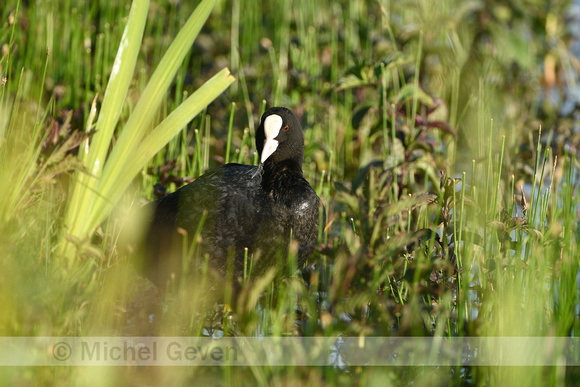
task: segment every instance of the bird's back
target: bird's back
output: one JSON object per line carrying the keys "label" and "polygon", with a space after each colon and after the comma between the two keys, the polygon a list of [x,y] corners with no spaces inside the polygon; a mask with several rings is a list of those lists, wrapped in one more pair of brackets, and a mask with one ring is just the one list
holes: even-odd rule
{"label": "bird's back", "polygon": [[199,227],[200,232],[199,257],[209,256],[211,268],[224,277],[228,268],[228,258],[232,259],[235,277],[240,277],[244,271],[244,255],[254,253],[255,260],[252,264],[252,275],[260,275],[278,262],[285,263],[290,233],[300,246],[297,265],[302,265],[310,255],[305,247],[315,244],[318,228],[319,198],[302,175],[283,169],[273,176],[265,177],[258,167],[238,164],[229,164],[199,178],[169,195],[148,205],[153,216],[146,242],[146,261],[145,268],[147,275],[160,285],[173,275],[179,275],[183,265],[184,252],[183,247],[185,237],[189,246]]}

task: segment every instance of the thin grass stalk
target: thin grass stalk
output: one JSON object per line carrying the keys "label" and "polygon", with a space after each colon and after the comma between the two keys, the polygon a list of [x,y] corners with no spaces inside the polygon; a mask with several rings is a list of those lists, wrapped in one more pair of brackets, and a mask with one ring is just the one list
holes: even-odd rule
{"label": "thin grass stalk", "polygon": [[514,211],[516,207],[515,192],[515,175],[512,174],[511,177],[511,186],[510,193],[511,207],[509,212],[510,216],[517,216],[517,215]]}
{"label": "thin grass stalk", "polygon": [[[230,39],[230,61],[231,71],[236,75],[240,67],[240,55],[238,49],[240,46],[239,42],[240,30],[240,0],[234,0],[232,3],[232,9],[231,13],[232,15]],[[237,83],[232,86],[231,91],[232,95],[237,95],[238,89],[238,85]]]}
{"label": "thin grass stalk", "polygon": [[[540,144],[541,132],[542,129],[540,125],[538,132],[538,140],[534,164],[534,169],[532,187],[531,195],[531,199],[534,200],[536,188],[536,183],[537,179],[536,177],[540,162],[540,158],[541,142]],[[532,205],[532,210],[528,218],[528,222],[532,225],[534,221],[533,206],[533,202]]]}
{"label": "thin grass stalk", "polygon": [[494,188],[494,196],[492,210],[492,220],[497,216],[497,210],[499,194],[501,183],[503,160],[504,156],[505,142],[506,139],[504,134],[502,137],[502,143],[498,168],[497,175],[497,181]]}
{"label": "thin grass stalk", "polygon": [[[465,223],[465,206],[466,185],[465,183],[466,173],[463,171],[462,180],[461,210],[460,214],[458,243],[464,247],[456,246],[456,263],[458,268],[457,273],[457,278],[458,282],[457,289],[463,293],[463,295],[468,295],[468,281],[463,279],[464,255],[466,242],[463,239],[463,231]],[[457,303],[459,310],[462,306],[465,310],[465,318],[466,320],[470,317],[467,314],[469,309],[467,303],[467,297],[461,297],[465,302]],[[461,321],[464,317],[462,313],[458,313],[458,319]],[[460,299],[459,295],[456,290],[456,299]]]}
{"label": "thin grass stalk", "polygon": [[[536,225],[536,216],[538,209],[538,204],[541,212],[542,205],[540,201],[541,189],[544,179],[545,168],[547,161],[550,149],[550,145],[553,134],[553,130],[551,130],[549,134],[546,148],[544,151],[544,153],[540,177],[538,184],[538,189],[537,198],[532,197],[532,224]],[[540,138],[538,138],[538,145],[540,142]],[[542,225],[538,225],[539,229]],[[541,219],[538,220],[541,221]]]}
{"label": "thin grass stalk", "polygon": [[388,137],[387,122],[387,115],[388,117],[387,110],[387,76],[384,63],[381,63],[381,77],[382,91],[381,89],[382,95],[382,120],[383,142],[383,150],[385,160],[388,156],[388,150],[387,141]]}
{"label": "thin grass stalk", "polygon": [[7,63],[7,73],[6,71],[7,84],[10,85],[12,78],[11,76],[12,72],[12,57],[14,42],[15,31],[19,21],[18,16],[19,16],[20,0],[18,0],[16,6],[14,13],[14,19],[11,30],[10,35],[8,46]]}
{"label": "thin grass stalk", "polygon": [[[453,217],[452,222],[453,220],[453,243],[454,253],[456,258],[456,262],[458,262],[459,261],[458,256],[458,246],[460,242],[460,239],[458,238],[457,215],[457,204],[456,191],[454,186],[453,193]],[[459,270],[458,273],[458,287],[460,287],[459,278]],[[463,183],[462,186],[464,185]]]}
{"label": "thin grass stalk", "polygon": [[484,194],[484,202],[485,206],[484,213],[484,251],[487,255],[488,250],[488,246],[491,250],[492,245],[488,239],[488,232],[489,230],[488,223],[490,220],[490,214],[489,210],[490,202],[490,195],[493,194],[489,192],[489,187],[491,187],[491,182],[493,170],[492,164],[493,130],[493,119],[491,120],[488,145],[487,160],[486,185],[485,184]]}
{"label": "thin grass stalk", "polygon": [[195,148],[196,152],[195,157],[195,165],[197,166],[196,171],[197,176],[199,176],[203,174],[202,156],[201,140],[201,136],[200,131],[197,127],[194,131],[195,139]]}
{"label": "thin grass stalk", "polygon": [[[552,193],[554,180],[555,172],[557,165],[558,159],[557,154],[554,159],[554,161],[548,189],[548,197],[551,198],[553,197]],[[547,220],[548,213],[548,209],[549,201],[546,201],[546,206],[542,213],[541,219],[546,219],[547,222],[548,218]],[[554,204],[555,209],[557,204],[555,201]]]}
{"label": "thin grass stalk", "polygon": [[[49,133],[40,133],[49,110],[45,110],[40,120],[39,115],[40,106],[37,107],[37,116],[34,120],[32,131],[20,130],[28,123],[16,121],[23,118],[19,113],[23,96],[25,74],[22,68],[15,97],[11,110],[6,109],[6,113],[10,118],[2,125],[0,141],[0,199],[0,222],[4,224],[14,217],[22,207],[23,203],[30,199],[29,193],[34,188],[39,177],[38,159],[42,149],[42,145]],[[48,56],[45,61],[48,62]]]}
{"label": "thin grass stalk", "polygon": [[418,95],[419,85],[420,69],[423,41],[423,31],[421,30],[419,34],[418,47],[417,51],[417,55],[415,67],[414,86],[416,91],[413,96],[410,125],[411,131],[412,133],[415,128],[415,118],[417,113],[418,103]]}
{"label": "thin grass stalk", "polygon": [[43,73],[41,82],[37,105],[37,110],[34,129],[34,132],[38,132],[40,124],[39,119],[41,111],[42,101],[42,99],[46,77],[50,54],[50,46],[48,46],[46,50],[46,59],[44,65]]}
{"label": "thin grass stalk", "polygon": [[225,160],[225,164],[229,164],[230,154],[231,144],[233,128],[233,123],[235,112],[235,108],[236,106],[235,102],[232,102],[229,120],[228,126],[228,130],[226,146]]}
{"label": "thin grass stalk", "polygon": [[238,75],[239,79],[239,83],[242,91],[242,95],[244,100],[244,105],[246,109],[246,113],[248,121],[248,127],[250,128],[252,135],[254,132],[254,125],[252,107],[252,103],[249,94],[248,88],[244,73],[243,64],[240,60]]}
{"label": "thin grass stalk", "polygon": [[204,148],[203,149],[203,169],[204,173],[208,168],[209,170],[210,147],[210,140],[211,116],[207,115],[206,116],[204,128],[205,129],[205,133],[203,141]]}
{"label": "thin grass stalk", "polygon": [[[391,122],[391,147],[392,157],[395,157],[396,151],[396,122],[397,116],[395,106],[395,104],[391,104],[391,115],[392,113]],[[397,169],[393,167],[393,181],[392,185],[393,189],[393,197],[396,198],[398,197],[398,182]]]}

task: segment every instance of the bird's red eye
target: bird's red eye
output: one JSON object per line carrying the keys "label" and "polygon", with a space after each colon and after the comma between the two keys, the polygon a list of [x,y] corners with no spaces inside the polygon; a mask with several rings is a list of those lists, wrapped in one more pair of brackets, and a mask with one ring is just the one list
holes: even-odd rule
{"label": "bird's red eye", "polygon": [[288,131],[289,130],[289,126],[287,124],[284,128],[284,131]]}

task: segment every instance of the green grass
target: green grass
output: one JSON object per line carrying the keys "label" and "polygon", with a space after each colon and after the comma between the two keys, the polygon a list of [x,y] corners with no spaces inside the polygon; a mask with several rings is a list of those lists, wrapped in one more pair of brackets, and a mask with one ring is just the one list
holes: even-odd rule
{"label": "green grass", "polygon": [[[0,76],[5,77],[0,90],[0,248],[2,252],[0,334],[6,336],[200,335],[216,332],[240,336],[578,336],[578,167],[575,136],[565,145],[569,124],[547,101],[538,102],[539,84],[547,81],[542,65],[548,56],[568,64],[561,4],[552,4],[547,14],[545,4],[446,1],[437,5],[428,1],[389,2],[286,0],[278,3],[204,0],[197,8],[185,2],[151,2],[148,8],[92,2],[10,2],[0,9]],[[225,162],[256,163],[254,136],[259,115],[274,104],[288,106],[302,118],[307,146],[303,172],[326,205],[328,223],[318,231],[320,247],[311,260],[319,265],[309,286],[296,274],[283,279],[274,270],[261,277],[252,276],[252,257],[240,292],[235,310],[195,297],[205,280],[204,272],[190,274],[200,281],[174,281],[158,293],[129,263],[127,246],[143,226],[129,213],[154,197],[153,188],[158,182],[170,191]],[[2,369],[9,381],[20,383],[144,384],[201,382],[227,384],[311,384],[350,385],[383,384],[558,385],[575,380],[575,369],[563,367],[261,367],[125,369],[49,368]],[[120,54],[118,48],[126,26],[130,44]],[[184,260],[184,269],[192,256],[204,262],[193,245]],[[110,79],[116,58],[122,59],[117,78]],[[568,66],[557,67],[573,78]]]}

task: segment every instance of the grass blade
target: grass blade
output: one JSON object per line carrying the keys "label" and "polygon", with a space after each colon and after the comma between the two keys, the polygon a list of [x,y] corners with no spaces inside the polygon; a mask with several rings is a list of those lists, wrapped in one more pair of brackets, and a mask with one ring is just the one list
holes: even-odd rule
{"label": "grass blade", "polygon": [[89,219],[90,224],[98,225],[106,216],[125,191],[139,171],[146,166],[147,162],[158,152],[198,114],[234,81],[228,69],[223,69],[195,92],[156,127],[143,141],[139,146],[139,151],[131,155],[131,159],[121,166],[117,166],[119,170],[113,184],[99,191],[103,198],[96,203]]}
{"label": "grass blade", "polygon": [[[139,38],[140,44],[148,8],[134,1],[124,36],[121,42],[111,78],[108,85],[103,108],[97,124],[98,135],[87,157],[87,165],[92,175],[79,175],[74,185],[73,195],[68,207],[65,224],[69,227],[67,233],[77,239],[84,239],[105,219],[109,212],[141,168],[202,109],[227,88],[234,80],[227,69],[221,71],[191,96],[144,139],[154,116],[193,42],[218,0],[204,0],[194,11],[165,54],[144,90],[142,96],[122,130],[108,158],[104,160],[110,146],[114,129],[117,123],[122,105],[135,67],[136,56],[141,45],[133,42]],[[71,245],[65,242],[61,250],[63,254],[72,257]]]}
{"label": "grass blade", "polygon": [[65,218],[65,227],[69,227],[68,233],[79,237],[84,234],[87,228],[86,216],[91,206],[96,200],[97,193],[95,189],[102,170],[115,128],[119,119],[126,95],[131,82],[139,53],[149,6],[149,1],[133,1],[127,24],[122,37],[105,93],[100,113],[96,126],[96,132],[87,154],[79,153],[79,157],[84,161],[90,175],[77,171],[71,197]]}

